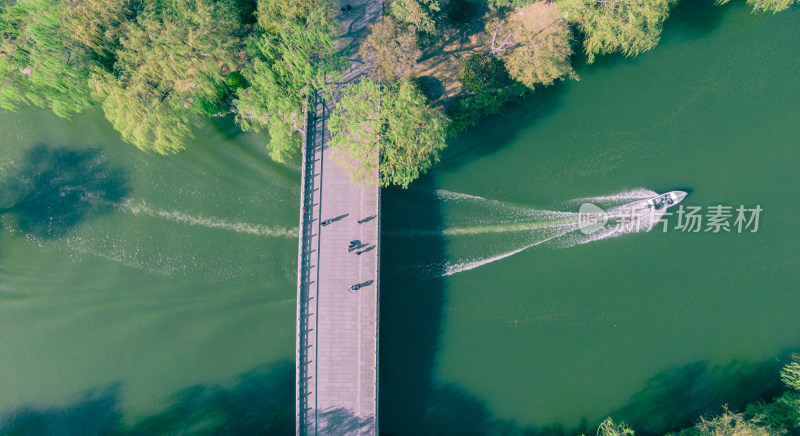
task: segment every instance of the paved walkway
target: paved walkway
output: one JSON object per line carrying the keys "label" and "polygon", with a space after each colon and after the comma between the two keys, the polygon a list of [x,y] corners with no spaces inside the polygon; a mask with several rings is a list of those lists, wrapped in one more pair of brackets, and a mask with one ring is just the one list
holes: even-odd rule
{"label": "paved walkway", "polygon": [[[303,167],[302,204],[298,277],[297,360],[297,435],[324,435],[377,434],[378,368],[378,320],[379,188],[375,185],[364,187],[352,185],[347,174],[337,167],[330,154],[327,120],[333,105],[317,97],[313,105],[315,113],[308,117]],[[380,1],[351,1],[351,12],[341,14],[343,37],[349,40],[351,53],[356,53],[357,44],[365,26],[380,14]],[[344,79],[344,83],[352,82],[361,75],[358,62],[354,62]],[[358,241],[358,248],[348,253],[351,241]],[[350,286],[361,284],[361,289],[350,291]]]}

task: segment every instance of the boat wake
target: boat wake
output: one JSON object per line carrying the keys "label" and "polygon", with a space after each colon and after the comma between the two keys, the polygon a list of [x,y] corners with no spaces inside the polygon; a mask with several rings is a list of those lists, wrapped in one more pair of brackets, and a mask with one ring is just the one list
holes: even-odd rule
{"label": "boat wake", "polygon": [[144,201],[135,203],[129,200],[122,203],[119,207],[124,211],[136,216],[148,216],[168,220],[177,223],[214,229],[219,229],[239,233],[271,237],[298,237],[298,230],[295,228],[289,228],[269,227],[264,225],[241,222],[232,222],[222,219],[212,217],[196,216],[186,214],[179,211],[169,211],[149,207]]}
{"label": "boat wake", "polygon": [[[585,224],[581,221],[584,209],[578,212],[534,209],[470,195],[440,190],[433,193],[442,204],[446,216],[443,229],[418,229],[381,233],[387,237],[443,237],[446,241],[448,259],[435,263],[410,267],[414,272],[426,279],[449,276],[496,262],[535,247],[566,248],[632,233],[650,231],[662,220],[666,208],[658,210],[647,206],[647,200],[659,196],[656,192],[645,189],[636,189],[608,195],[573,199],[561,203],[559,208],[572,209],[586,203],[596,206],[594,210],[603,212],[604,224],[593,231],[587,231]],[[631,220],[632,214],[637,219]]]}

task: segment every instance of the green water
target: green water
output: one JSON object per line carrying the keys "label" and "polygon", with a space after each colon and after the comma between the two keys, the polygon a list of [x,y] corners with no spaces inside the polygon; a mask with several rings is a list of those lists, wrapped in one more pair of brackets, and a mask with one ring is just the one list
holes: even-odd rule
{"label": "green water", "polygon": [[[684,233],[673,231],[626,235],[567,248],[537,246],[501,260],[424,284],[391,285],[382,279],[382,322],[406,326],[398,333],[382,331],[382,428],[402,435],[431,428],[442,434],[485,434],[487,430],[592,426],[609,413],[647,432],[665,431],[687,423],[725,402],[735,406],[774,393],[777,359],[800,345],[799,312],[800,254],[798,229],[800,168],[800,9],[776,15],[752,15],[743,4],[721,8],[689,2],[681,5],[667,24],[660,47],[633,60],[611,56],[577,70],[582,79],[545,90],[452,143],[442,163],[423,185],[499,201],[470,206],[448,200],[432,202],[419,227],[463,223],[462,210],[472,208],[474,226],[497,222],[508,207],[577,211],[577,205],[564,205],[565,200],[618,193],[640,187],[661,191],[688,189],[687,205],[762,206],[758,233]],[[528,233],[515,234],[451,235],[392,249],[402,238],[385,239],[383,264],[405,261],[412,272],[416,255],[473,261],[490,258],[534,241]],[[384,202],[384,227],[414,228],[414,195],[394,192]],[[437,341],[416,346],[417,338],[441,332]],[[432,388],[412,385],[429,377],[435,381]],[[409,396],[428,407],[407,406]],[[441,310],[422,309],[422,305],[438,305]],[[407,294],[406,301],[390,292]]]}
{"label": "green water", "polygon": [[[98,146],[101,155],[88,159],[87,166],[102,166],[120,171],[120,178],[109,180],[114,189],[126,191],[126,200],[101,214],[104,197],[88,199],[98,205],[57,238],[43,230],[20,235],[19,214],[5,214],[0,239],[0,413],[10,419],[53,419],[58,427],[74,425],[78,429],[113,412],[132,422],[161,411],[192,385],[208,389],[235,385],[242,375],[255,372],[265,379],[280,362],[293,362],[299,171],[298,167],[276,165],[265,156],[264,137],[236,134],[233,126],[222,122],[196,132],[199,139],[177,158],[144,154],[124,143],[95,110],[66,122],[40,110],[0,114],[3,180],[13,179],[33,166],[26,156],[37,145],[45,145],[45,163],[69,189],[83,189],[94,182],[76,169],[66,149],[79,150]],[[58,417],[88,408],[93,411],[71,421]],[[5,206],[19,195],[4,186],[2,198]],[[289,363],[289,402],[293,374]],[[21,215],[36,215],[35,209]]]}
{"label": "green water", "polygon": [[[726,402],[735,406],[775,392],[778,361],[800,345],[797,284],[800,280],[796,192],[800,176],[800,80],[800,9],[773,15],[752,15],[744,5],[717,7],[685,1],[669,19],[660,47],[633,60],[610,56],[577,70],[582,79],[546,89],[454,142],[433,173],[406,190],[383,191],[380,425],[388,434],[505,434],[529,428],[546,432],[589,428],[609,414],[629,421],[645,433],[673,429]],[[203,127],[188,151],[172,158],[144,154],[123,143],[96,110],[65,121],[40,110],[0,113],[0,180],[12,180],[44,166],[71,183],[69,193],[97,186],[73,165],[76,159],[107,176],[99,195],[39,199],[0,216],[0,430],[69,429],[95,434],[122,424],[149,432],[176,433],[226,421],[233,433],[252,434],[269,422],[275,434],[293,428],[293,372],[299,169],[296,163],[277,165],[266,157],[263,136],[242,134],[223,119]],[[638,233],[572,246],[564,237],[491,261],[547,238],[548,225],[565,219],[542,211],[577,212],[578,199],[635,190],[689,189],[688,205],[762,206],[758,233]],[[19,202],[19,190],[3,184],[0,209]],[[39,166],[32,165],[31,150],[40,152]]]}

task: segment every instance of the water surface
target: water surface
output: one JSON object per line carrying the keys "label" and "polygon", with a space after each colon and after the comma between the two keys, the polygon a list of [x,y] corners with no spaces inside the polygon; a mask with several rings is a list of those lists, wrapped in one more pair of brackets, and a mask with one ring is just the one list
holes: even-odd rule
{"label": "water surface", "polygon": [[[382,428],[402,434],[436,428],[447,434],[466,434],[521,427],[578,429],[592,426],[609,414],[627,420],[645,432],[661,432],[692,421],[700,414],[727,402],[735,405],[774,393],[777,359],[800,344],[798,324],[800,265],[797,188],[800,178],[800,83],[798,79],[800,10],[754,15],[741,3],[725,7],[685,2],[672,14],[659,47],[634,59],[609,56],[577,69],[582,79],[546,89],[454,142],[427,184],[450,193],[434,203],[438,216],[417,226],[502,226],[509,207],[523,220],[525,210],[577,211],[578,203],[564,203],[571,199],[607,195],[643,188],[659,191],[689,189],[688,205],[705,207],[719,205],[763,207],[758,233],[683,233],[672,230],[628,235],[575,246],[537,246],[505,258],[428,283],[427,295],[409,280],[395,286],[384,281],[383,295],[393,292],[408,295],[405,307],[397,296],[383,297],[382,316],[416,337],[440,333],[437,341],[416,347],[408,336],[385,333],[382,345]],[[532,231],[442,237],[403,246],[403,238],[384,240],[385,258],[410,259],[437,251],[448,263],[479,263],[528,244]],[[401,233],[415,226],[409,205],[385,195],[386,213],[403,214],[401,219],[384,215],[384,228]],[[415,300],[440,305],[440,311],[415,312]],[[396,412],[406,401],[403,394],[429,406]],[[453,193],[481,196],[469,205],[452,199]],[[428,376],[434,382],[427,388],[408,387],[414,380],[423,385]],[[408,363],[406,370],[391,363],[398,360]],[[420,262],[406,260],[410,271]],[[407,312],[402,317],[391,302]]]}
{"label": "water surface", "polygon": [[[577,68],[582,80],[546,88],[454,142],[432,174],[405,190],[383,191],[380,427],[390,434],[506,434],[525,429],[588,429],[609,414],[629,421],[644,432],[659,432],[683,425],[726,401],[735,406],[775,391],[777,359],[800,344],[797,323],[799,262],[796,190],[800,160],[800,85],[798,81],[800,12],[796,9],[774,15],[752,15],[743,4],[719,7],[684,1],[672,15],[659,48],[631,60],[610,56]],[[224,425],[240,433],[291,431],[293,420],[293,375],[299,170],[296,164],[278,165],[266,158],[263,136],[238,133],[229,121],[217,120],[203,127],[187,151],[171,158],[143,153],[122,142],[96,109],[67,121],[34,109],[1,114],[0,212],[0,429],[73,428],[98,433],[123,424],[149,433]],[[507,255],[542,240],[543,229],[580,205],[572,200],[640,190],[689,189],[688,205],[762,206],[758,233],[638,233],[578,245],[556,240]]]}
{"label": "water surface", "polygon": [[[16,113],[0,112],[2,207],[16,206],[0,218],[0,365],[0,415],[11,421],[32,411],[82,409],[98,398],[106,398],[103,408],[133,422],[174,404],[177,394],[190,387],[233,386],[243,375],[294,360],[294,326],[299,174],[297,165],[277,165],[266,157],[264,136],[240,134],[228,121],[216,121],[197,131],[197,138],[181,155],[166,157],[144,153],[122,142],[96,109],[66,121],[43,111],[31,109]],[[86,412],[77,422],[58,421],[57,428],[100,420]]]}

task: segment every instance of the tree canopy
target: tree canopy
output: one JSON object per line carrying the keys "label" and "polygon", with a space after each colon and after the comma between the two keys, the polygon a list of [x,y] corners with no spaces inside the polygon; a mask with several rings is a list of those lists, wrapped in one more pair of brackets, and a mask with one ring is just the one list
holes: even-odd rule
{"label": "tree canopy", "polygon": [[275,160],[282,161],[299,148],[303,121],[303,109],[312,93],[325,88],[330,74],[339,73],[346,65],[346,59],[341,55],[336,38],[340,31],[339,23],[333,18],[332,4],[326,0],[314,0],[302,6],[283,9],[274,5],[259,8],[258,22],[264,31],[251,40],[249,51],[252,59],[250,65],[242,71],[249,86],[238,90],[235,103],[238,124],[245,130],[268,130],[270,137],[270,154]]}
{"label": "tree canopy", "polygon": [[111,70],[116,59],[116,52],[119,48],[120,40],[126,28],[125,23],[134,19],[136,15],[136,9],[141,6],[141,1],[121,0],[75,0],[64,3],[65,13],[64,27],[67,35],[81,45],[91,59],[97,62],[107,70]]}
{"label": "tree canopy", "polygon": [[[747,0],[747,4],[753,8],[755,12],[771,12],[776,13],[784,10],[795,4],[800,4],[800,0]],[[718,0],[717,4],[726,4],[731,0]]]}
{"label": "tree canopy", "polygon": [[391,81],[397,78],[408,78],[416,64],[417,59],[422,55],[418,45],[416,32],[398,23],[390,17],[385,17],[369,26],[370,32],[359,47],[359,54],[367,67],[367,73],[374,79],[380,81]]}
{"label": "tree canopy", "polygon": [[375,172],[379,171],[380,186],[398,185],[405,188],[438,161],[440,151],[445,148],[445,133],[448,121],[444,114],[427,106],[423,94],[409,81],[404,79],[381,85],[367,78],[345,88],[335,110],[330,117],[329,126],[332,136],[331,146],[334,158],[338,165],[349,172],[354,183],[368,183],[375,180]]}
{"label": "tree canopy", "polygon": [[492,50],[500,54],[511,77],[532,89],[537,85],[551,85],[555,80],[565,77],[576,77],[570,63],[570,56],[572,55],[571,34],[567,21],[560,17],[557,6],[553,3],[541,0],[526,6],[518,8],[508,14],[508,18],[489,27],[494,27],[492,38]]}
{"label": "tree canopy", "polygon": [[594,61],[595,56],[619,52],[627,56],[634,56],[651,49],[658,43],[663,24],[669,13],[670,8],[678,0],[605,0],[601,1],[591,0],[559,0],[559,5],[566,19],[577,23],[584,36],[584,50],[590,63]]}
{"label": "tree canopy", "polygon": [[412,26],[415,30],[431,34],[437,33],[436,21],[438,13],[442,10],[439,0],[393,0],[389,6],[389,10],[392,16],[400,22]]}
{"label": "tree canopy", "polygon": [[125,36],[120,39],[121,47],[117,52],[117,59],[112,72],[97,71],[92,80],[93,89],[108,119],[121,134],[122,138],[142,149],[165,154],[180,151],[191,136],[191,128],[195,122],[194,116],[226,110],[223,106],[226,99],[226,75],[240,66],[242,59],[237,56],[241,44],[235,35],[239,28],[238,16],[232,0],[165,0],[150,5],[141,12],[136,21],[126,23]]}
{"label": "tree canopy", "polygon": [[[282,161],[298,150],[306,113],[315,93],[333,97],[329,86],[350,63],[332,0],[0,0],[0,108],[12,110],[27,104],[50,109],[65,118],[97,103],[124,140],[142,149],[168,155],[186,147],[197,121],[204,117],[233,114],[242,130],[266,130],[270,137],[268,148],[273,159]],[[432,43],[426,50],[425,76],[415,80],[435,79],[446,96],[431,104],[446,103],[454,120],[448,130],[455,135],[490,114],[498,113],[506,102],[526,94],[528,89],[575,75],[569,62],[573,27],[579,31],[589,63],[598,55],[618,52],[630,57],[656,46],[669,10],[676,0],[486,0],[498,18],[486,26],[492,40],[491,51],[467,57],[459,73],[460,52],[446,48],[457,40],[475,39],[475,15],[485,9],[463,0],[450,0],[442,14],[440,0],[393,0],[387,5],[388,15],[371,25],[358,50],[372,79],[347,88],[336,116],[341,154],[355,143],[379,143],[380,161],[372,166],[380,169],[381,183],[406,185],[429,167],[443,145],[442,133],[448,122],[440,112],[427,107],[421,93],[409,82],[421,54],[419,40],[441,39],[441,48]],[[755,11],[776,12],[798,4],[800,0],[746,0]],[[453,95],[456,71],[467,95]],[[434,76],[443,70],[453,74],[444,82]],[[359,165],[370,160],[352,150]],[[374,121],[367,113],[367,107],[378,108]],[[421,143],[414,146],[409,138],[420,138]]]}
{"label": "tree canopy", "polygon": [[462,63],[462,70],[459,74],[459,80],[468,91],[479,93],[493,90],[503,85],[507,79],[507,72],[501,60],[491,54],[485,53],[471,55]]}
{"label": "tree canopy", "polygon": [[66,33],[61,24],[65,18],[65,12],[55,0],[20,0],[13,4],[0,3],[0,108],[15,109],[21,104],[31,104],[52,109],[54,113],[62,117],[81,111],[91,105],[90,92],[87,83],[90,64],[87,56]]}

